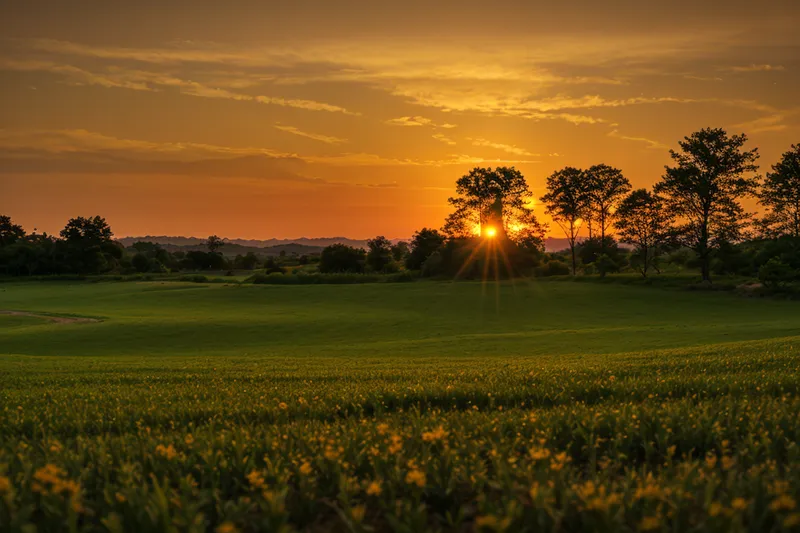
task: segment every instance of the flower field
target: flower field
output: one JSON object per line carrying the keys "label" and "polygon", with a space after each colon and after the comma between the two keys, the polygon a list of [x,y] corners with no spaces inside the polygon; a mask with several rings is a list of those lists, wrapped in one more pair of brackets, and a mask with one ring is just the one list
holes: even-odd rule
{"label": "flower field", "polygon": [[[593,355],[454,355],[458,348],[441,357],[358,356],[336,355],[207,357],[80,356],[73,347],[63,358],[20,353],[3,354],[0,378],[0,523],[2,531],[399,531],[800,531],[798,492],[800,485],[800,337],[788,337]],[[58,328],[100,328],[102,324],[38,326],[16,322],[4,333],[9,337],[40,326],[40,335],[58,335]]]}

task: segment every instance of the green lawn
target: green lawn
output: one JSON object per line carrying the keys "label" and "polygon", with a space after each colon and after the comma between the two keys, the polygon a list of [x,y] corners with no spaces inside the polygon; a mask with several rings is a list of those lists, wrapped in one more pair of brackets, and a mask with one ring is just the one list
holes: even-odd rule
{"label": "green lawn", "polygon": [[[0,315],[0,531],[21,531],[33,524],[41,531],[500,531],[795,531],[800,525],[796,497],[800,486],[800,303],[644,287],[565,282],[360,284],[356,285],[268,286],[158,283],[25,283],[0,285],[0,311],[24,311],[43,317]],[[101,322],[55,323],[43,315],[100,318]]]}

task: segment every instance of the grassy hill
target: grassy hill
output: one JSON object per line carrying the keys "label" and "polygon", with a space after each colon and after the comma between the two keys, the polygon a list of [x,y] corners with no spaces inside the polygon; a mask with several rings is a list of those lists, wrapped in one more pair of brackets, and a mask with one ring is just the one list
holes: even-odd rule
{"label": "grassy hill", "polygon": [[[796,524],[796,487],[800,486],[800,399],[800,317],[796,302],[742,298],[720,293],[673,291],[634,286],[547,282],[505,284],[449,283],[295,286],[212,285],[165,283],[11,283],[0,288],[0,310],[28,311],[29,316],[0,314],[0,487],[0,522],[18,529],[30,522],[42,530],[113,530],[276,531],[287,527],[308,531],[485,531],[539,529],[556,531],[792,531]],[[53,316],[94,318],[101,321],[54,322]]]}

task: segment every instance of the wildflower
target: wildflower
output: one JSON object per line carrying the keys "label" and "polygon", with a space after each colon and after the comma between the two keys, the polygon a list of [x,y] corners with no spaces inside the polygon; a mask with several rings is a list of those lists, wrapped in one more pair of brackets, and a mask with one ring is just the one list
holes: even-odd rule
{"label": "wildflower", "polygon": [[177,456],[177,452],[172,444],[166,447],[160,443],[156,448],[155,451],[156,454],[169,460],[173,459]]}
{"label": "wildflower", "polygon": [[289,407],[288,406],[285,402],[280,402],[278,405],[278,406],[281,410],[285,410]]}
{"label": "wildflower", "polygon": [[194,436],[193,438],[192,434],[187,434],[184,439],[185,443],[187,446],[191,446],[192,445],[194,441]]}
{"label": "wildflower", "polygon": [[385,423],[380,423],[382,424],[378,424],[377,429],[379,434],[381,435],[385,435],[389,429],[389,425]]}
{"label": "wildflower", "polygon": [[656,516],[650,516],[648,517],[644,517],[639,524],[639,530],[644,531],[649,531],[654,530],[659,528],[660,524],[660,519]]}
{"label": "wildflower", "polygon": [[238,529],[233,523],[229,522],[225,522],[216,528],[216,533],[238,533]]}
{"label": "wildflower", "polygon": [[783,520],[783,524],[784,528],[789,529],[794,527],[800,525],[800,513],[792,513]]}
{"label": "wildflower", "polygon": [[540,487],[538,483],[534,483],[530,489],[529,494],[532,500],[536,500],[538,497],[540,493]]}
{"label": "wildflower", "polygon": [[367,487],[366,493],[371,496],[379,496],[382,492],[382,488],[379,482],[373,480]]}
{"label": "wildflower", "polygon": [[51,452],[58,453],[62,451],[62,445],[57,441],[53,441],[50,446],[50,448],[49,448]]}
{"label": "wildflower", "polygon": [[744,498],[738,497],[731,502],[731,507],[736,510],[742,510],[746,509],[747,505],[748,505],[747,502]]}
{"label": "wildflower", "polygon": [[416,469],[411,469],[408,473],[405,479],[406,483],[410,484],[414,484],[421,488],[425,486],[426,482],[426,474]]}
{"label": "wildflower", "polygon": [[402,449],[402,438],[398,435],[392,435],[391,440],[391,444],[388,449],[390,454],[395,454]]}
{"label": "wildflower", "polygon": [[561,471],[569,459],[565,451],[561,453],[556,455],[551,462],[550,467],[551,471],[557,472]]}
{"label": "wildflower", "polygon": [[784,493],[777,496],[770,504],[770,509],[775,512],[780,511],[789,511],[794,509],[796,505],[795,500],[788,494]]}
{"label": "wildflower", "polygon": [[537,461],[546,459],[550,457],[550,451],[545,448],[532,448],[529,450],[529,454],[532,460]]}
{"label": "wildflower", "polygon": [[723,508],[722,504],[718,502],[712,502],[710,506],[709,507],[709,515],[713,517],[717,516],[722,512]]}
{"label": "wildflower", "polygon": [[248,482],[253,489],[262,489],[265,485],[265,480],[262,473],[254,470],[247,474]]}
{"label": "wildflower", "polygon": [[10,492],[11,490],[11,483],[9,478],[4,476],[0,476],[0,495],[2,495]]}
{"label": "wildflower", "polygon": [[441,425],[438,428],[432,431],[423,432],[422,435],[423,440],[427,442],[431,442],[440,440],[444,440],[449,434]]}
{"label": "wildflower", "polygon": [[332,461],[337,459],[344,448],[339,448],[338,450],[329,444],[325,449],[324,454],[325,458]]}
{"label": "wildflower", "polygon": [[122,493],[118,492],[116,492],[115,497],[118,503],[123,503],[127,501],[127,499]]}
{"label": "wildflower", "polygon": [[307,475],[311,473],[313,469],[312,470],[311,464],[307,461],[306,461],[300,466],[299,470],[302,474]]}
{"label": "wildflower", "polygon": [[737,461],[733,458],[728,456],[723,456],[721,460],[721,465],[724,470],[728,470],[734,466],[736,462]]}
{"label": "wildflower", "polygon": [[351,510],[351,516],[354,521],[358,523],[362,522],[365,516],[366,508],[364,505],[355,505]]}

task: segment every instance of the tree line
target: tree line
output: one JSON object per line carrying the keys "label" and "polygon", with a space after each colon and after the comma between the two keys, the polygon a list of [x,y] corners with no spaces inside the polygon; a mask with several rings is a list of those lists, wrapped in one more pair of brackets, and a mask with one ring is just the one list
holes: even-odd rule
{"label": "tree line", "polygon": [[[757,173],[758,149],[745,149],[747,137],[708,127],[681,139],[678,150],[670,150],[671,162],[651,189],[634,189],[621,170],[602,163],[583,169],[568,166],[551,174],[546,181],[546,192],[538,201],[567,238],[568,252],[548,254],[543,250],[548,227],[537,219],[534,210],[536,203],[525,178],[515,167],[475,168],[456,181],[456,195],[448,200],[453,209],[441,229],[423,228],[408,242],[394,243],[382,236],[367,241],[366,250],[337,243],[324,249],[318,257],[301,257],[298,264],[317,263],[319,272],[392,273],[402,270],[416,271],[425,276],[485,277],[490,272],[498,275],[502,266],[508,275],[542,275],[590,273],[607,274],[627,267],[646,277],[665,263],[679,262],[698,269],[703,280],[710,281],[712,273],[758,276],[767,284],[776,286],[800,280],[800,145],[792,145],[762,178]],[[0,216],[0,272],[10,275],[87,274],[124,271],[153,272],[265,268],[268,272],[284,272],[280,259],[263,260],[252,253],[229,260],[219,252],[225,241],[213,235],[205,242],[208,250],[171,253],[154,243],[135,243],[129,252],[114,240],[110,226],[101,216],[72,218],[57,237],[36,233],[28,235],[7,216]],[[760,217],[746,211],[742,203],[752,197],[763,207]]]}

